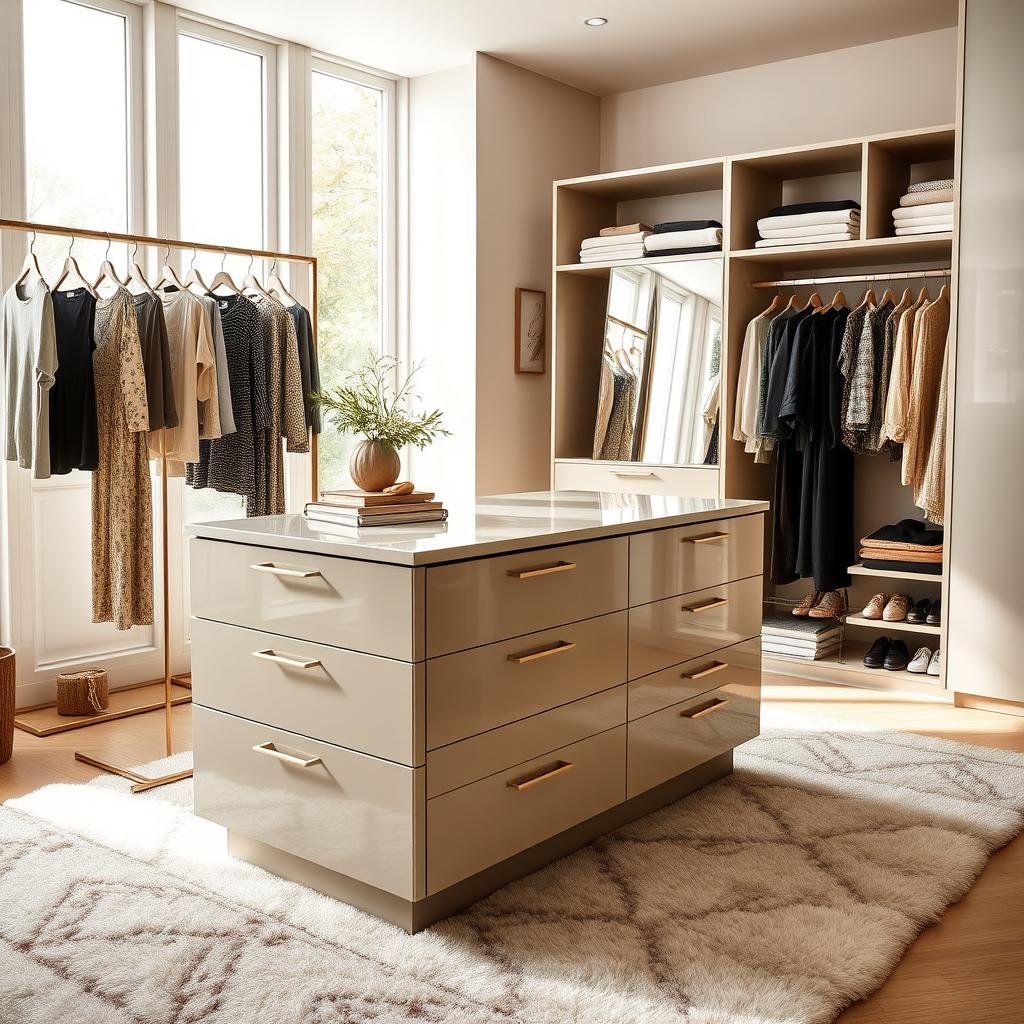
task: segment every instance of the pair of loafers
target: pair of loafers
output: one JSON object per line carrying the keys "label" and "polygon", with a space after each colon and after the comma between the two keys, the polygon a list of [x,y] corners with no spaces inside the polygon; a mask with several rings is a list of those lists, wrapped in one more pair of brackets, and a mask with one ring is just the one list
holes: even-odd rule
{"label": "pair of loafers", "polygon": [[926,646],[922,646],[915,653],[908,666],[908,671],[917,674],[927,674],[931,676],[939,676],[941,672],[941,654],[940,650],[933,651]]}
{"label": "pair of loafers", "polygon": [[934,601],[926,599],[921,599],[907,612],[906,621],[913,624],[941,625],[941,598]]}
{"label": "pair of loafers", "polygon": [[880,593],[874,595],[862,611],[863,618],[893,622],[905,621],[912,624],[922,624],[939,625],[941,621],[939,600],[922,599],[914,603],[910,595],[898,593],[891,595]]}
{"label": "pair of loafers", "polygon": [[882,636],[875,640],[863,658],[863,663],[867,668],[876,669],[885,669],[891,671],[900,671],[906,669],[910,661],[910,656],[908,648],[903,640]]}

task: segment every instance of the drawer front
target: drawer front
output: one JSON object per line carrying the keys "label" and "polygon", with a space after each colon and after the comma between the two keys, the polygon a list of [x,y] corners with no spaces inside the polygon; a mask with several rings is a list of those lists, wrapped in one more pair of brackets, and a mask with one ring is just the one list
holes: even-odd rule
{"label": "drawer front", "polygon": [[191,543],[191,611],[195,616],[406,661],[414,661],[414,570],[388,565],[195,538]]}
{"label": "drawer front", "polygon": [[427,656],[434,657],[604,614],[627,607],[628,537],[617,538],[527,551],[427,568],[426,589],[429,612],[427,627]]}
{"label": "drawer front", "polygon": [[620,726],[427,801],[427,892],[434,893],[501,861],[623,801],[625,784],[626,726]]}
{"label": "drawer front", "polygon": [[623,611],[427,661],[426,665],[426,712],[428,749],[439,747],[538,713],[626,681],[627,613]]}
{"label": "drawer front", "polygon": [[[425,768],[408,768],[196,705],[193,712],[195,813],[247,836],[410,900],[416,899],[422,872],[422,858],[415,830],[417,808],[425,798]],[[274,753],[258,752],[253,747],[271,743]]]}
{"label": "drawer front", "polygon": [[628,690],[628,718],[634,720],[715,689],[732,684],[757,685],[761,682],[761,639],[753,639],[631,681]]}
{"label": "drawer front", "polygon": [[423,666],[378,657],[202,619],[191,620],[193,695],[198,704],[407,765],[423,764]]}
{"label": "drawer front", "polygon": [[657,466],[628,463],[593,462],[585,460],[579,461],[556,462],[554,468],[554,490],[578,490],[647,495],[668,495],[702,497],[717,497],[719,490],[719,471],[717,467],[694,466]]}
{"label": "drawer front", "polygon": [[636,534],[630,537],[630,571],[629,602],[631,606],[705,589],[725,583],[762,574],[764,516],[755,514],[699,524]]}
{"label": "drawer front", "polygon": [[623,724],[626,720],[626,685],[621,685],[554,709],[429,752],[427,756],[427,797],[437,796],[573,743]]}
{"label": "drawer front", "polygon": [[760,635],[762,618],[762,580],[760,576],[629,609],[629,677],[633,679],[703,656],[720,649]]}
{"label": "drawer front", "polygon": [[669,707],[628,724],[627,796],[631,798],[657,785],[698,766],[756,736],[759,731],[760,709],[760,684],[748,682],[729,684],[680,704]]}

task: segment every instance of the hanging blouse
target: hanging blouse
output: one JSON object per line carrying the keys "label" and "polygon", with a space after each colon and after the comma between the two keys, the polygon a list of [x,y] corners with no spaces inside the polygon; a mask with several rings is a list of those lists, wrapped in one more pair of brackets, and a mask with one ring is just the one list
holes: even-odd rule
{"label": "hanging blouse", "polygon": [[875,373],[875,388],[872,401],[870,422],[864,440],[864,451],[873,455],[894,447],[893,442],[883,439],[882,430],[898,330],[903,314],[913,306],[913,298],[908,289],[886,320],[883,333],[882,346]]}
{"label": "hanging blouse", "polygon": [[843,443],[854,452],[864,451],[866,437],[872,414],[872,404],[876,388],[876,376],[879,369],[884,339],[885,324],[893,309],[893,302],[887,301],[878,305],[869,305],[861,327],[860,336],[857,340],[843,423]]}
{"label": "hanging blouse", "polygon": [[200,416],[201,438],[212,438],[233,433],[236,429],[230,390],[230,379],[222,321],[217,301],[214,296],[204,295],[199,297],[205,306],[210,325],[215,359],[215,401],[217,412],[216,418],[206,410],[206,405],[213,400],[213,396],[200,406]]}
{"label": "hanging blouse", "polygon": [[733,433],[733,439],[744,444],[744,452],[757,455],[761,447],[757,434],[757,421],[760,396],[761,369],[764,362],[768,331],[774,315],[763,312],[747,323],[738,377]]}
{"label": "hanging blouse", "polygon": [[58,368],[49,397],[49,433],[51,474],[66,474],[73,470],[94,471],[98,463],[98,445],[96,403],[93,370],[95,298],[86,288],[52,293]]}
{"label": "hanging blouse", "polygon": [[945,465],[948,368],[950,343],[947,337],[944,349],[940,388],[938,394],[935,421],[929,446],[927,459],[919,485],[915,489],[914,502],[923,510],[930,521],[941,525],[944,521],[945,481]]}
{"label": "hanging blouse", "polygon": [[910,385],[913,363],[913,345],[917,318],[930,303],[924,292],[918,299],[902,316],[897,332],[881,434],[882,440],[901,445],[905,441],[910,394]]}
{"label": "hanging blouse", "polygon": [[285,307],[292,318],[296,333],[306,426],[315,434],[320,434],[322,426],[320,407],[310,400],[311,393],[319,391],[321,387],[317,351],[313,341],[311,320],[309,310],[297,303]]}
{"label": "hanging blouse", "polygon": [[949,329],[950,304],[946,296],[941,296],[920,313],[915,323],[912,370],[908,406],[906,436],[903,450],[902,483],[918,492],[922,485],[936,416],[946,341]]}
{"label": "hanging blouse", "polygon": [[145,292],[133,296],[145,374],[150,431],[178,425],[178,415],[175,401],[170,353],[162,302],[158,296]]}

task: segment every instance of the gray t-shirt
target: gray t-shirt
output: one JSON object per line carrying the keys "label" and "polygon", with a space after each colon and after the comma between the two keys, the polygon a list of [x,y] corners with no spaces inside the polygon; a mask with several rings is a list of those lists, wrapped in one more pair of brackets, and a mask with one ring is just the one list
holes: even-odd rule
{"label": "gray t-shirt", "polygon": [[41,279],[30,285],[10,287],[2,299],[2,350],[5,379],[5,458],[31,470],[34,478],[43,479],[50,477],[49,436],[49,392],[53,385],[58,364],[52,301],[49,289]]}

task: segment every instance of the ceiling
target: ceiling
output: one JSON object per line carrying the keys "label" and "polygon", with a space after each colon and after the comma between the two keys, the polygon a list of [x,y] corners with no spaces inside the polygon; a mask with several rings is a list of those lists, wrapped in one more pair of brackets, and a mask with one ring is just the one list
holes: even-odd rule
{"label": "ceiling", "polygon": [[[659,0],[287,0],[178,0],[179,6],[403,76],[410,77],[469,62],[474,51],[483,51],[599,96],[947,27],[957,23],[957,0]],[[597,29],[583,25],[584,17],[605,16],[609,23]]]}

